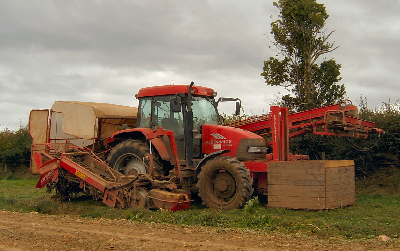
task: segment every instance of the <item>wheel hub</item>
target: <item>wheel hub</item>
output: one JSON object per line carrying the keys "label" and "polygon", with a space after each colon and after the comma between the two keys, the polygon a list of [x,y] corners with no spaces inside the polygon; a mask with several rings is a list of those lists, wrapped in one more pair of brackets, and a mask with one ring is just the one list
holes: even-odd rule
{"label": "wheel hub", "polygon": [[229,173],[220,173],[215,177],[214,184],[214,188],[215,192],[219,197],[224,198],[229,198],[234,195],[236,189],[236,185],[235,180]]}
{"label": "wheel hub", "polygon": [[140,173],[146,173],[146,169],[143,163],[140,159],[134,158],[132,158],[132,159],[128,161],[124,167],[122,168],[125,175],[136,175]]}
{"label": "wheel hub", "polygon": [[228,186],[227,182],[225,181],[227,180],[223,180],[221,179],[219,180],[218,180],[216,184],[216,188],[220,191],[222,191],[222,192],[227,190]]}

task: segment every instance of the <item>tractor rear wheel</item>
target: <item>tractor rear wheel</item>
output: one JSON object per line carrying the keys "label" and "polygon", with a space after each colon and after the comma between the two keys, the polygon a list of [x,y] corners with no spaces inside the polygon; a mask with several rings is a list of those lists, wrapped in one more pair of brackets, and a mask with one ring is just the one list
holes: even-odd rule
{"label": "tractor rear wheel", "polygon": [[148,173],[150,165],[149,150],[149,145],[141,141],[133,140],[128,140],[120,143],[111,151],[107,159],[109,166],[116,170],[125,175],[137,175],[140,173]]}
{"label": "tractor rear wheel", "polygon": [[254,190],[252,186],[253,182],[249,170],[246,169],[243,163],[238,161],[236,158],[228,157],[218,157],[207,162],[202,168],[198,176],[198,181],[199,195],[203,202],[203,204],[210,208],[229,210],[242,207],[251,197]]}

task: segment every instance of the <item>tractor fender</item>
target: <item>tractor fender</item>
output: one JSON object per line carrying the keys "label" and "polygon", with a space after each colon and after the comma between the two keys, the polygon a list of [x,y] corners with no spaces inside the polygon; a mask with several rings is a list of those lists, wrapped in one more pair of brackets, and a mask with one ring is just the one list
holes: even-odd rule
{"label": "tractor fender", "polygon": [[156,149],[162,159],[167,161],[171,161],[171,157],[168,150],[167,146],[164,143],[151,128],[135,128],[133,129],[128,129],[120,131],[115,132],[111,137],[107,139],[105,143],[108,144],[112,143],[112,142],[129,139],[146,140],[150,141],[151,143]]}
{"label": "tractor fender", "polygon": [[207,155],[207,156],[202,159],[196,167],[195,172],[196,170],[196,176],[200,173],[202,166],[209,160],[217,157],[223,154],[227,153],[231,151],[230,149],[227,149],[223,150],[217,151]]}

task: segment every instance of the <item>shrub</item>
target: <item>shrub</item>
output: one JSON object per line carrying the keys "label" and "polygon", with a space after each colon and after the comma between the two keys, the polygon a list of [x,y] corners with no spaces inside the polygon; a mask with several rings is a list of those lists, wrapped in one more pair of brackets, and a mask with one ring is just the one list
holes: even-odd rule
{"label": "shrub", "polygon": [[23,127],[16,131],[11,131],[8,129],[3,130],[0,134],[0,162],[6,165],[10,168],[12,172],[15,172],[15,168],[21,165],[25,164],[29,164],[30,159],[31,143],[31,139],[29,135],[27,126]]}

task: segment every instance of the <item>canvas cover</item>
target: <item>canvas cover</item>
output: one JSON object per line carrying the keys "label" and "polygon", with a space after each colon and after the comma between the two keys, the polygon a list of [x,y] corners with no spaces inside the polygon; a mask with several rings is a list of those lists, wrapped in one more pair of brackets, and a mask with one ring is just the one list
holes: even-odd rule
{"label": "canvas cover", "polygon": [[[75,101],[56,101],[51,108],[52,115],[54,113],[62,113],[62,132],[77,138],[88,139],[103,139],[111,136],[116,131],[121,130],[121,126],[125,124],[131,127],[136,127],[136,122],[138,109],[135,107],[126,106],[103,103],[83,102]],[[52,121],[52,129],[54,125],[54,121]],[[61,125],[57,125],[58,128]]]}
{"label": "canvas cover", "polygon": [[[29,133],[32,139],[32,145],[39,144],[48,143],[49,131],[49,115],[50,111],[48,110],[33,110],[30,112],[29,123]],[[33,155],[31,155],[30,170],[31,174],[39,174],[35,161],[33,161]],[[35,150],[44,150],[44,146],[40,145],[37,145]]]}

